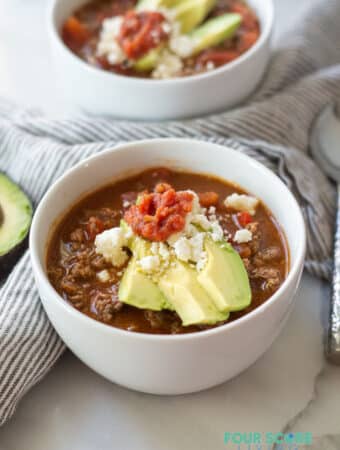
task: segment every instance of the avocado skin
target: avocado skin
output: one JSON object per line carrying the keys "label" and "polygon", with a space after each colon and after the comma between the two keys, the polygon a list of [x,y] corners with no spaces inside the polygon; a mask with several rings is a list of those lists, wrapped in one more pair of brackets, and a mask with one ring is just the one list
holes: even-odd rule
{"label": "avocado skin", "polygon": [[10,273],[16,263],[23,254],[28,248],[28,236],[26,236],[24,240],[10,251],[4,255],[0,256],[0,283],[5,280]]}
{"label": "avocado skin", "polygon": [[[29,199],[19,186],[15,183],[4,173],[0,172],[0,190],[3,196],[9,192],[11,194],[18,200],[17,210],[20,210],[20,206],[22,208],[21,212],[26,219],[26,223],[23,228],[18,231],[18,238],[12,242],[15,244],[11,247],[2,246],[0,241],[0,252],[2,247],[5,249],[0,256],[0,281],[7,277],[13,267],[19,258],[27,248],[28,240],[28,234],[32,217],[32,206]],[[6,219],[2,214],[6,215],[3,206],[0,221],[0,229]],[[10,199],[11,205],[13,201]],[[10,194],[8,197],[11,198]]]}

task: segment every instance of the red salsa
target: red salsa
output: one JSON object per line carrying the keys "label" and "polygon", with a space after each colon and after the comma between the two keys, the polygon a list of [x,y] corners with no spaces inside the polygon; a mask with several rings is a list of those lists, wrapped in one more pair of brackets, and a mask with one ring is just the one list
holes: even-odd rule
{"label": "red salsa", "polygon": [[125,214],[124,218],[131,227],[134,233],[142,237],[151,241],[165,241],[173,234],[182,231],[185,225],[185,217],[192,209],[193,195],[187,191],[177,192],[169,185],[165,183],[161,183],[155,186],[155,192],[151,193],[146,193],[141,196],[140,200],[136,205],[132,205]]}

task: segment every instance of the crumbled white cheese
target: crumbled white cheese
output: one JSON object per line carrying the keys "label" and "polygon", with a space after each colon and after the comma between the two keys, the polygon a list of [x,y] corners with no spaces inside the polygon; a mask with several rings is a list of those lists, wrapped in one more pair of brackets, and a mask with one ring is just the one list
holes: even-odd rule
{"label": "crumbled white cheese", "polygon": [[215,68],[215,64],[211,61],[208,61],[206,65],[206,69],[209,70],[213,70]]}
{"label": "crumbled white cheese", "polygon": [[247,229],[243,229],[236,231],[236,232],[234,236],[234,241],[238,243],[246,243],[252,240],[252,233]]}
{"label": "crumbled white cheese", "polygon": [[213,240],[216,242],[223,240],[224,236],[223,230],[218,221],[214,222],[213,221],[211,228],[211,232],[210,234]]}
{"label": "crumbled white cheese", "polygon": [[170,23],[168,22],[163,22],[162,25],[162,29],[165,33],[169,34],[172,30],[172,27]]}
{"label": "crumbled white cheese", "polygon": [[128,200],[123,200],[123,203],[122,204],[124,208],[128,208],[131,204]]}
{"label": "crumbled white cheese", "polygon": [[126,59],[126,55],[119,44],[117,40],[123,20],[123,16],[114,16],[116,17],[105,19],[103,22],[97,47],[97,56],[105,56],[110,64],[114,65],[122,62]]}
{"label": "crumbled white cheese", "polygon": [[190,260],[191,256],[191,245],[189,240],[185,237],[180,237],[174,244],[174,250],[176,257],[182,261],[187,262]]}
{"label": "crumbled white cheese", "polygon": [[203,270],[208,260],[206,251],[204,254],[197,263],[196,266],[197,271],[199,271]]}
{"label": "crumbled white cheese", "polygon": [[207,217],[203,214],[197,214],[193,216],[192,221],[194,224],[200,227],[204,230],[208,230],[211,228],[211,224]]}
{"label": "crumbled white cheese", "polygon": [[160,266],[160,259],[158,255],[150,255],[142,258],[138,261],[142,271],[147,273],[154,272],[158,270]]}
{"label": "crumbled white cheese", "polygon": [[224,203],[226,207],[230,207],[239,211],[244,211],[248,212],[252,215],[254,215],[256,211],[256,208],[259,202],[257,198],[243,194],[241,194],[233,193],[233,194],[229,196],[225,199]]}
{"label": "crumbled white cheese", "polygon": [[111,18],[106,18],[102,23],[102,31],[106,33],[111,35],[111,37],[115,38],[119,35],[123,21],[124,20],[123,16],[115,16]]}
{"label": "crumbled white cheese", "polygon": [[164,50],[161,54],[158,63],[156,67],[151,74],[153,78],[158,79],[162,79],[175,77],[181,70],[183,66],[183,62],[178,56],[173,54],[167,50]]}
{"label": "crumbled white cheese", "polygon": [[109,274],[108,270],[102,270],[96,274],[97,277],[100,282],[108,282],[110,279],[110,272]]}
{"label": "crumbled white cheese", "polygon": [[210,215],[212,214],[216,214],[216,207],[214,206],[210,206],[208,210],[208,214]]}
{"label": "crumbled white cheese", "polygon": [[168,248],[166,244],[162,242],[159,244],[159,248],[158,250],[159,254],[163,260],[168,261],[170,257],[170,253]]}
{"label": "crumbled white cheese", "polygon": [[169,44],[170,49],[177,55],[182,58],[186,58],[192,55],[192,54],[194,50],[194,43],[193,39],[188,36],[184,35],[175,35],[170,39]]}
{"label": "crumbled white cheese", "polygon": [[128,257],[127,253],[122,249],[126,244],[126,237],[124,231],[120,227],[116,227],[105,231],[97,235],[95,241],[96,253],[100,254],[104,257],[106,261],[110,262],[113,266],[120,267],[127,261]]}

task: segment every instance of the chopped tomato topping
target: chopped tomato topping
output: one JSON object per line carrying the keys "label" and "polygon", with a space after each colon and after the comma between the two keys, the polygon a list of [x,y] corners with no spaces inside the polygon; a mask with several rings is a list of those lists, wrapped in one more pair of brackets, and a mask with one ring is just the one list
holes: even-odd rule
{"label": "chopped tomato topping", "polygon": [[131,59],[137,59],[143,56],[150,50],[158,46],[162,42],[168,38],[169,34],[164,30],[165,16],[159,12],[147,11],[138,12],[134,11],[129,11],[124,17],[118,40],[126,55]]}
{"label": "chopped tomato topping", "polygon": [[252,222],[252,216],[247,212],[240,212],[242,213],[238,213],[237,216],[238,221],[241,226],[244,227],[248,224]]}
{"label": "chopped tomato topping", "polygon": [[94,216],[91,216],[88,221],[87,226],[86,224],[86,229],[88,240],[94,240],[96,236],[104,230],[104,225],[102,221],[98,218]]}
{"label": "chopped tomato topping", "polygon": [[204,207],[216,206],[218,202],[219,198],[218,194],[215,192],[202,192],[204,193],[199,193],[198,195],[201,206]]}
{"label": "chopped tomato topping", "polygon": [[131,227],[134,233],[142,237],[151,241],[165,241],[173,234],[182,231],[185,225],[185,216],[192,210],[193,202],[193,196],[190,192],[184,191],[180,191],[176,192],[171,186],[165,183],[156,185],[154,193],[144,193],[139,199],[138,205],[133,205],[125,212],[124,219]]}
{"label": "chopped tomato topping", "polygon": [[237,1],[235,1],[230,7],[230,12],[237,13],[241,15],[242,17],[242,26],[248,30],[252,30],[253,31],[258,30],[259,26],[257,17],[254,13],[248,6],[241,2]]}
{"label": "chopped tomato topping", "polygon": [[62,34],[63,39],[72,49],[76,49],[80,47],[86,43],[90,36],[90,33],[86,26],[82,23],[75,17],[71,15],[66,21],[63,27]]}
{"label": "chopped tomato topping", "polygon": [[214,64],[217,67],[232,61],[240,56],[240,52],[235,50],[212,49],[208,49],[200,54],[197,59],[197,64],[204,66],[210,62]]}

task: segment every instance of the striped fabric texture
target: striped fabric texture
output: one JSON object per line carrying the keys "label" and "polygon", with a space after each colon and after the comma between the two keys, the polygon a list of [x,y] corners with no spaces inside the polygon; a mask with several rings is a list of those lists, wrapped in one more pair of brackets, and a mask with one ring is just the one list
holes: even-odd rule
{"label": "striped fabric texture", "polygon": [[[296,196],[303,210],[308,232],[307,270],[317,276],[328,279],[330,275],[332,231],[335,194],[334,188],[308,156],[308,141],[309,131],[318,112],[328,103],[340,95],[340,0],[320,0],[314,2],[304,19],[281,40],[281,48],[276,48],[264,82],[250,101],[243,107],[221,114],[187,121],[159,123],[132,123],[100,118],[84,117],[65,120],[52,120],[32,111],[24,111],[5,101],[0,101],[0,170],[5,172],[23,187],[36,205],[53,182],[69,168],[84,158],[126,141],[160,137],[192,137],[211,141],[234,148],[254,157],[278,174]],[[34,282],[28,252],[26,252],[0,289],[0,425],[10,418],[22,396],[44,376],[63,352],[64,346],[50,324],[42,308]]]}

